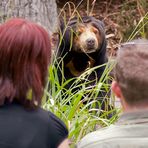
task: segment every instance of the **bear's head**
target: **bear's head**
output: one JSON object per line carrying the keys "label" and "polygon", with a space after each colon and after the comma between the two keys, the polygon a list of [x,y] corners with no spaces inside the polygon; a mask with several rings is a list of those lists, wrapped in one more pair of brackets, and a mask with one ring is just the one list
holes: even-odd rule
{"label": "bear's head", "polygon": [[99,30],[94,26],[93,25],[92,23],[81,23],[77,25],[74,33],[75,34],[73,38],[73,50],[77,52],[79,52],[90,53],[95,52],[100,49],[102,41],[101,34]]}
{"label": "bear's head", "polygon": [[62,42],[60,47],[63,51],[67,52],[72,51],[80,53],[87,53],[87,54],[95,52],[99,52],[104,49],[101,48],[106,48],[106,41],[105,36],[104,25],[102,22],[95,18],[90,16],[86,16],[81,18],[76,17],[70,20],[67,24],[63,23],[62,23],[60,28],[63,35],[63,37]]}

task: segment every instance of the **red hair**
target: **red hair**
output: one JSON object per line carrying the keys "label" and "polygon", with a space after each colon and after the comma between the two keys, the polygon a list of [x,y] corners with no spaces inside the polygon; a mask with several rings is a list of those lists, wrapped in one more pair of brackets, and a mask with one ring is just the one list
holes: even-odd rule
{"label": "red hair", "polygon": [[[14,100],[18,100],[21,104],[33,107],[40,104],[42,96],[48,69],[48,65],[50,61],[51,55],[51,50],[50,39],[48,33],[40,26],[24,19],[15,18],[17,19],[12,19],[8,21],[0,26],[0,104],[4,104],[5,100],[6,101],[11,103]],[[27,92],[30,92],[31,97],[29,100],[27,97]]]}

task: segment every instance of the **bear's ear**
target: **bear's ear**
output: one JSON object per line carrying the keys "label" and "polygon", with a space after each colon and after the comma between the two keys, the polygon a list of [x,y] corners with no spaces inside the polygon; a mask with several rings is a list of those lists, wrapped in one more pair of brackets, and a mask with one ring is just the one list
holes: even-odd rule
{"label": "bear's ear", "polygon": [[105,28],[104,22],[103,22],[99,20],[98,20],[100,25],[101,25],[104,30]]}
{"label": "bear's ear", "polygon": [[67,25],[71,26],[75,26],[77,24],[78,20],[78,19],[79,18],[75,17],[69,20],[69,24]]}
{"label": "bear's ear", "polygon": [[92,22],[93,24],[94,22],[97,26],[101,26],[104,30],[105,28],[105,26],[102,20],[101,22],[100,20],[93,17]]}
{"label": "bear's ear", "polygon": [[59,32],[63,32],[64,28],[65,28],[67,23],[66,24],[66,19],[62,18],[60,18],[59,21]]}
{"label": "bear's ear", "polygon": [[59,26],[59,31],[62,33],[66,31],[64,31],[66,27],[67,29],[66,28],[67,31],[72,29],[71,28],[74,30],[76,27],[77,21],[77,17],[75,17],[71,19],[65,18],[67,19],[62,18],[60,19]]}

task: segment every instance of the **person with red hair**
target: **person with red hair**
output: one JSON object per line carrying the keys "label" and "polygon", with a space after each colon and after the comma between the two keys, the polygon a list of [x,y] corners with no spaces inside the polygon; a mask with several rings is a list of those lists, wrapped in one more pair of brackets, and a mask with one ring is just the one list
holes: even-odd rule
{"label": "person with red hair", "polygon": [[68,136],[68,132],[66,127],[63,122],[50,112],[43,110],[40,106],[47,75],[48,69],[48,64],[50,63],[51,55],[51,47],[50,38],[48,34],[44,28],[34,23],[24,19],[18,18],[13,19],[9,20],[0,26],[0,148],[56,148],[69,147],[67,138]]}

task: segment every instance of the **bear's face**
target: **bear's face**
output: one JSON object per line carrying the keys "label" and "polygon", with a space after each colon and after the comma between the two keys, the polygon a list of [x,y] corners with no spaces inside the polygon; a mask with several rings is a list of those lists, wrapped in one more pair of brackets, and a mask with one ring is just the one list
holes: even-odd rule
{"label": "bear's face", "polygon": [[74,37],[73,42],[73,50],[77,52],[85,53],[89,53],[96,52],[100,48],[102,41],[101,34],[100,36],[100,31],[90,23],[82,24],[83,23],[79,24],[78,24],[76,28]]}

